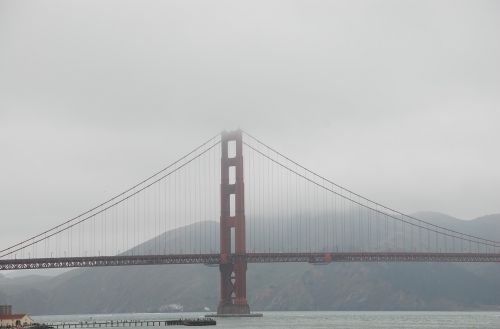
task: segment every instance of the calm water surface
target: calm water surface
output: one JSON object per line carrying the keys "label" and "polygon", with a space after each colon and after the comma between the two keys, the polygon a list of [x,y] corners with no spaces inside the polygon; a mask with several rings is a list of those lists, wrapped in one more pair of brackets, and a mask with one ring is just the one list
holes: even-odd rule
{"label": "calm water surface", "polygon": [[[217,319],[217,326],[211,328],[245,328],[249,329],[276,328],[337,328],[341,329],[396,328],[449,328],[500,329],[500,312],[265,312],[263,318]],[[99,320],[126,320],[139,319],[146,320],[202,317],[206,313],[171,313],[163,314],[142,313],[138,314],[121,314],[57,316],[32,316],[36,322],[73,322]]]}

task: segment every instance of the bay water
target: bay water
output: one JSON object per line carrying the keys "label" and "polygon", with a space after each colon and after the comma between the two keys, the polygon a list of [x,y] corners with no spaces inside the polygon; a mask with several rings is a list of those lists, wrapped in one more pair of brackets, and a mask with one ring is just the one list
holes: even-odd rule
{"label": "bay water", "polygon": [[[413,329],[417,328],[436,329],[450,328],[459,329],[465,328],[484,329],[500,329],[500,312],[349,312],[335,311],[319,312],[264,312],[264,316],[260,318],[216,318],[217,322],[216,328],[242,328],[251,329],[274,328],[308,328],[361,329]],[[194,318],[203,317],[206,313],[139,313],[117,314],[75,315],[59,315],[33,316],[34,321],[42,323],[101,321],[132,320],[163,320],[185,318]]]}

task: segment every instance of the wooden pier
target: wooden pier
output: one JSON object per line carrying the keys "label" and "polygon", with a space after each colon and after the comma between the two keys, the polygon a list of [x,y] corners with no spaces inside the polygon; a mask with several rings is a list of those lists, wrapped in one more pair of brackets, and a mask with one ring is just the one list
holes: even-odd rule
{"label": "wooden pier", "polygon": [[184,319],[162,320],[120,320],[98,321],[63,322],[49,323],[43,324],[56,329],[87,328],[107,328],[128,327],[132,327],[177,326],[181,325],[188,326],[203,326],[216,325],[216,320],[200,318],[198,319]]}

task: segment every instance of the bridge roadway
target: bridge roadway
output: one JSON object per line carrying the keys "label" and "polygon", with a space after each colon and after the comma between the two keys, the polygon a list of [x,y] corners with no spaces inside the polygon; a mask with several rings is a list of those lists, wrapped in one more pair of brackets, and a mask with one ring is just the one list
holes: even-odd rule
{"label": "bridge roadway", "polygon": [[[413,252],[325,252],[299,253],[248,253],[244,255],[232,255],[233,260],[239,257],[246,257],[247,263],[272,263],[295,262],[306,262],[314,264],[326,264],[332,262],[500,262],[500,253],[435,253]],[[203,264],[211,266],[220,264],[220,254],[173,254],[171,255],[131,255],[84,257],[44,258],[22,259],[0,259],[0,271],[7,270],[39,269],[58,268],[89,267],[145,265],[186,264]]]}

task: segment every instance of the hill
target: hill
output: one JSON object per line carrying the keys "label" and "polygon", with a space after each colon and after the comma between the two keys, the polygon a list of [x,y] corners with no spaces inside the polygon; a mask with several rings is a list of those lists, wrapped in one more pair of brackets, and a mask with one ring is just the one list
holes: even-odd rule
{"label": "hill", "polygon": [[[248,298],[253,310],[480,310],[500,310],[500,264],[378,263],[334,263],[329,265],[293,264],[250,264],[248,271]],[[218,300],[218,268],[201,265],[170,265],[166,266],[146,266],[76,269],[54,277],[32,276],[17,278],[0,277],[0,303],[11,303],[18,309],[34,314],[109,313],[130,312],[161,312],[178,310],[191,311],[215,310]],[[494,239],[500,237],[500,215],[491,215],[468,221],[456,219],[442,214],[428,212],[417,214],[420,218],[464,232]],[[217,222],[203,222],[168,232],[135,248],[152,249],[147,246],[162,243],[168,244],[182,230],[187,230],[195,240],[202,241],[204,232],[217,232]]]}

